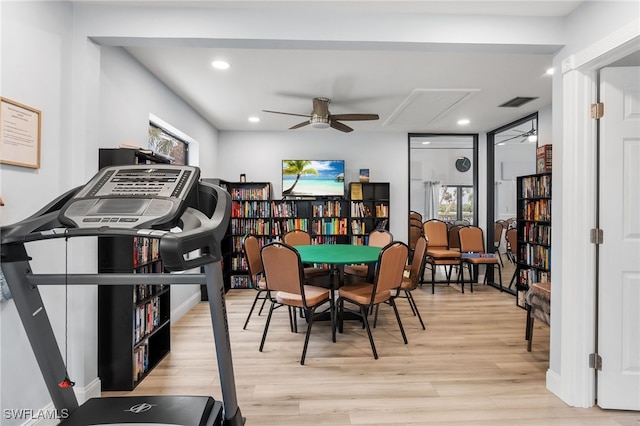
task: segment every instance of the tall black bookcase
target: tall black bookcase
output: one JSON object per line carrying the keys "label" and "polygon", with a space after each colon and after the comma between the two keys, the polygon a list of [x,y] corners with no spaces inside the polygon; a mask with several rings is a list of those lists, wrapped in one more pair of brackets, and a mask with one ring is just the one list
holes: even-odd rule
{"label": "tall black bookcase", "polygon": [[519,307],[525,308],[524,296],[532,283],[541,282],[551,282],[551,199],[552,177],[550,172],[517,177],[517,237],[516,259],[517,293],[516,302]]}
{"label": "tall black bookcase", "polygon": [[[137,385],[170,351],[170,287],[157,285],[120,285],[116,286],[102,285],[98,287],[98,374],[101,380],[103,391],[132,391]],[[99,237],[98,242],[98,273],[163,273],[163,267],[158,254],[157,240],[139,237]],[[99,149],[99,166],[167,163],[167,159],[130,149]]]}

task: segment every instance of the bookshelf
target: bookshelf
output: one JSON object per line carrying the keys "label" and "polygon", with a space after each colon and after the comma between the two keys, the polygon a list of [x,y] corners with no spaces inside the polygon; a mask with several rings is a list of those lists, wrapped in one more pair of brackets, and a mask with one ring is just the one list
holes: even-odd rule
{"label": "bookshelf", "polygon": [[227,190],[231,194],[232,202],[231,220],[229,226],[226,253],[223,258],[223,272],[226,288],[250,288],[249,273],[242,247],[242,240],[245,235],[250,233],[256,236],[261,247],[269,241],[273,233],[274,225],[271,213],[272,202],[271,197],[272,190],[271,183],[265,182],[253,182],[249,183],[239,182],[227,182]]}
{"label": "bookshelf", "polygon": [[516,302],[519,307],[525,308],[524,294],[534,282],[551,282],[551,202],[552,184],[551,173],[540,173],[532,175],[517,177],[517,229],[518,241],[516,253],[517,294]]}
{"label": "bookshelf", "polygon": [[355,184],[359,192],[356,199],[343,198],[272,199],[272,184],[268,182],[226,182],[227,188],[232,197],[232,215],[226,241],[224,264],[225,288],[250,288],[249,274],[242,248],[242,239],[247,233],[251,233],[257,237],[261,246],[275,240],[281,239],[283,235],[292,230],[301,229],[311,234],[313,244],[367,244],[367,234],[378,227],[389,229],[389,183],[366,182],[349,184],[351,194]]}
{"label": "bookshelf", "polygon": [[[134,389],[140,382],[170,351],[170,286],[138,285],[111,286],[105,285],[98,288],[98,371],[103,391],[129,391]],[[159,255],[157,240],[143,237],[98,237],[98,273],[162,273],[164,269]],[[167,159],[133,149],[99,149],[99,166],[163,163],[168,163]]]}
{"label": "bookshelf", "polygon": [[367,235],[375,229],[389,229],[389,210],[390,192],[389,183],[385,182],[353,182],[349,184],[350,204],[350,231],[352,244],[367,244]]}

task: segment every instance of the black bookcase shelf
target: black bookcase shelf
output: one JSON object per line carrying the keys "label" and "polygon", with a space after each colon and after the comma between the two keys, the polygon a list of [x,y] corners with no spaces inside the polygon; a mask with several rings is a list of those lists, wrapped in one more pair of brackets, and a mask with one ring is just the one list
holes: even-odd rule
{"label": "black bookcase shelf", "polygon": [[516,261],[517,293],[516,302],[519,307],[525,308],[524,296],[532,283],[541,282],[551,282],[551,191],[552,184],[551,173],[542,173],[517,177],[517,228],[518,242],[516,250]]}
{"label": "black bookcase shelf", "polygon": [[[123,285],[113,286],[103,285],[98,287],[98,371],[103,391],[131,391],[170,351],[171,344],[170,333],[170,286],[140,285]],[[162,273],[164,269],[158,255],[157,240],[145,238],[119,237],[99,237],[98,242],[98,273]],[[167,159],[130,149],[99,149],[99,166],[163,163],[168,163]]]}

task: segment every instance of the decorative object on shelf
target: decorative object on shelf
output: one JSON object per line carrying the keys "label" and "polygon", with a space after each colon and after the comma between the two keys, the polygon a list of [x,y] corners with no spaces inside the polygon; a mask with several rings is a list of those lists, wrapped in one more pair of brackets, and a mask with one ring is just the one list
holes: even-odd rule
{"label": "decorative object on shelf", "polygon": [[246,173],[245,175],[244,173],[240,175],[240,182],[245,183],[246,181]]}
{"label": "decorative object on shelf", "polygon": [[0,163],[10,164],[12,165],[37,169],[40,168],[41,120],[41,111],[6,98],[0,96]]}
{"label": "decorative object on shelf", "polygon": [[471,166],[471,162],[469,158],[465,157],[461,157],[456,160],[455,165],[456,169],[460,172],[466,172],[470,170]]}
{"label": "decorative object on shelf", "polygon": [[359,181],[362,182],[369,182],[370,178],[370,173],[369,169],[360,169],[359,172]]}
{"label": "decorative object on shelf", "polygon": [[536,173],[550,173],[552,170],[552,145],[548,144],[549,145],[544,145],[537,148],[536,163]]}

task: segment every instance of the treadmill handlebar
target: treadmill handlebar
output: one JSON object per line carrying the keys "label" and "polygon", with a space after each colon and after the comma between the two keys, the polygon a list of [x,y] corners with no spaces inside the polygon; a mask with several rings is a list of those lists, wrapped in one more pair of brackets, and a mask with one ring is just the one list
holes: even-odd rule
{"label": "treadmill handlebar", "polygon": [[[188,207],[179,219],[180,229],[164,230],[152,229],[120,228],[112,226],[102,226],[94,228],[72,228],[62,224],[59,220],[59,211],[83,186],[75,188],[60,196],[29,217],[19,222],[0,228],[0,240],[2,247],[2,262],[17,260],[8,258],[9,245],[49,239],[88,236],[106,237],[111,236],[122,236],[159,238],[159,250],[165,268],[172,271],[186,270],[198,267],[220,260],[222,255],[220,245],[225,233],[230,219],[231,205],[230,195],[220,187],[204,182],[198,182],[197,206]],[[199,254],[188,254],[200,250]]]}

